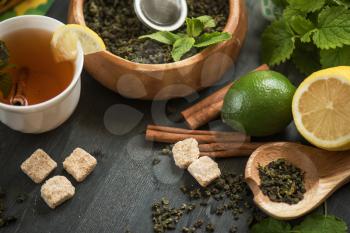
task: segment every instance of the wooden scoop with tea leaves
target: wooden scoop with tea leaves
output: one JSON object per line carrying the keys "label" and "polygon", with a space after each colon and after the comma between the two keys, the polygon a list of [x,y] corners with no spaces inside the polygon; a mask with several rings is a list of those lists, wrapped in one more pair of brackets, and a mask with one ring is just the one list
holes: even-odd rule
{"label": "wooden scoop with tea leaves", "polygon": [[[283,142],[284,143],[275,143],[267,144],[258,148],[251,156],[246,166],[245,175],[246,180],[254,195],[254,201],[265,213],[278,219],[286,220],[300,217],[308,213],[320,205],[339,188],[350,180],[350,151],[336,152],[332,152],[312,147],[299,144]],[[304,182],[305,192],[301,201],[298,200],[296,204],[289,204],[281,202],[275,202],[270,200],[270,198],[263,193],[260,187],[261,183],[259,172],[259,166],[265,166],[279,159],[284,159],[300,169],[304,172]],[[298,188],[292,185],[291,193]]]}

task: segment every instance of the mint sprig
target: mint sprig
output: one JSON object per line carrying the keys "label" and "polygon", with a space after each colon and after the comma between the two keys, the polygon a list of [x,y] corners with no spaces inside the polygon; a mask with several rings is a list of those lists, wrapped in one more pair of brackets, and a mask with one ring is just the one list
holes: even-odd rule
{"label": "mint sprig", "polygon": [[232,34],[225,32],[219,32],[205,33],[205,30],[216,26],[215,20],[210,16],[202,16],[195,18],[186,18],[186,34],[180,33],[175,34],[170,32],[163,31],[159,31],[151,34],[139,37],[139,39],[151,39],[167,45],[172,45],[173,47],[171,54],[174,61],[180,61],[183,56],[187,53],[193,48],[203,48],[223,42],[232,39]]}
{"label": "mint sprig", "polygon": [[[262,58],[264,62],[272,66],[291,60],[295,63],[300,71],[306,74],[312,73],[318,69],[342,65],[350,65],[350,59],[348,54],[350,43],[350,2],[346,0],[276,0],[278,7],[282,7],[283,13],[275,16],[278,18],[267,27],[262,35]],[[311,46],[314,48],[311,50],[305,48]]]}

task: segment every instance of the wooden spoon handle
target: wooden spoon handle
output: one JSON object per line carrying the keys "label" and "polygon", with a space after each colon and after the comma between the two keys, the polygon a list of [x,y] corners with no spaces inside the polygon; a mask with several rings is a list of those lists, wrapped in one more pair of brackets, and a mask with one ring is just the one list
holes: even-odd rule
{"label": "wooden spoon handle", "polygon": [[85,25],[84,15],[82,14],[83,10],[83,8],[84,0],[71,0],[70,3],[69,8],[68,19],[68,23],[79,24]]}

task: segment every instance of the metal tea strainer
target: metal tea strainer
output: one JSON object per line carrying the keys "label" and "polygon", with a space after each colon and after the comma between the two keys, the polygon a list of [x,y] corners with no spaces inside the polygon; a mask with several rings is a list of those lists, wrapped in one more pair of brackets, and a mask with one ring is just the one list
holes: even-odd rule
{"label": "metal tea strainer", "polygon": [[188,11],[187,4],[186,0],[134,0],[134,8],[137,15],[140,20],[147,26],[153,29],[160,31],[173,31],[181,27],[184,23],[186,19]]}

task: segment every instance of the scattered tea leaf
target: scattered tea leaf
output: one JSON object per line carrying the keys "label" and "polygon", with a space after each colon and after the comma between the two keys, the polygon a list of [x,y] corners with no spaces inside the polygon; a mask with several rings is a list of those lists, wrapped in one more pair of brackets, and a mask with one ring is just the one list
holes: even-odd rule
{"label": "scattered tea leaf", "polygon": [[217,44],[231,39],[232,37],[233,36],[229,33],[225,32],[215,32],[211,33],[206,33],[199,37],[194,46],[199,48],[203,47],[207,47],[211,45]]}
{"label": "scattered tea leaf", "polygon": [[156,158],[154,158],[152,162],[153,167],[154,166],[157,165],[162,161],[160,159]]}
{"label": "scattered tea leaf", "polygon": [[22,193],[23,194],[19,194],[16,199],[16,202],[20,204],[21,203],[25,202],[27,200],[28,196],[26,194]]}

